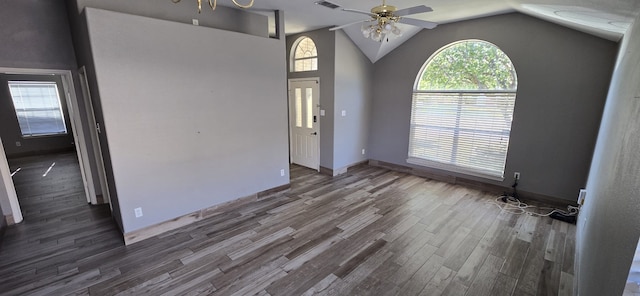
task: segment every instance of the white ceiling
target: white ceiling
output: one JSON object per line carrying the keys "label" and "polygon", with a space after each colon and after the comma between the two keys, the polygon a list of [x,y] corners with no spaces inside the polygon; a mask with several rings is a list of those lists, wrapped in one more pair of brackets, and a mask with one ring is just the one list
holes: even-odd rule
{"label": "white ceiling", "polygon": [[[428,5],[435,11],[409,16],[413,18],[436,22],[442,24],[517,11],[604,38],[616,41],[622,37],[628,27],[640,13],[640,0],[428,0],[388,0],[386,4],[395,6],[400,9],[418,5]],[[253,10],[283,10],[285,17],[285,31],[287,35],[368,19],[366,15],[341,11],[340,7],[334,10],[314,4],[318,0],[255,0]],[[360,25],[356,25],[345,28],[345,32],[373,63],[416,34],[421,30],[411,26],[403,26],[403,35],[398,38],[389,38],[389,41],[377,42],[364,38],[360,32]],[[381,0],[328,0],[342,7],[368,11],[374,6],[381,4]],[[230,0],[220,0],[218,5],[233,6]],[[241,4],[249,1],[236,0]]]}

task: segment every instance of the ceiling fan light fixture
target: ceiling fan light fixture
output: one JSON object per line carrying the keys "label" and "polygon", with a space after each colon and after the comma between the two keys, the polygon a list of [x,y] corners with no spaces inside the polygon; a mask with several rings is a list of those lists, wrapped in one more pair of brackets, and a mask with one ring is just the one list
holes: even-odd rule
{"label": "ceiling fan light fixture", "polygon": [[373,26],[365,24],[363,24],[361,28],[361,31],[364,37],[366,38],[370,38],[371,35],[373,30]]}
{"label": "ceiling fan light fixture", "polygon": [[379,30],[377,30],[371,34],[371,39],[377,42],[381,42],[384,36],[384,34]]}
{"label": "ceiling fan light fixture", "polygon": [[365,38],[370,38],[375,41],[378,42],[382,41],[385,37],[391,34],[398,36],[402,35],[401,29],[396,26],[396,23],[399,18],[397,19],[379,19],[375,24],[369,25],[363,25],[361,29],[362,33]]}
{"label": "ceiling fan light fixture", "polygon": [[358,21],[330,28],[329,30],[333,31],[364,22],[361,28],[361,32],[365,38],[374,40],[379,42],[383,40],[389,40],[389,35],[402,36],[402,31],[396,24],[401,23],[422,28],[433,29],[438,25],[437,23],[411,18],[406,18],[406,16],[433,11],[433,9],[424,5],[419,5],[398,10],[395,6],[390,5],[386,5],[386,1],[382,0],[382,5],[373,7],[370,12],[362,10],[346,8],[341,9],[344,11],[366,15],[370,17],[368,20]]}
{"label": "ceiling fan light fixture", "polygon": [[402,34],[401,30],[396,26],[394,25],[392,30],[391,32],[396,35],[399,36],[403,35]]}

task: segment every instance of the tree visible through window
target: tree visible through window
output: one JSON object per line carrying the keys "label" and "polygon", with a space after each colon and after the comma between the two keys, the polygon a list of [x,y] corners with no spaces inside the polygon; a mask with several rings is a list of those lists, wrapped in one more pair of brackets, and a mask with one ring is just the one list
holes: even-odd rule
{"label": "tree visible through window", "polygon": [[23,138],[24,137],[63,134],[67,133],[66,127],[57,86],[56,82],[38,81],[8,81],[9,88]]}
{"label": "tree visible through window", "polygon": [[497,179],[503,178],[517,88],[517,76],[513,65],[505,53],[491,43],[479,40],[465,40],[445,46],[428,59],[416,79],[413,96],[408,162],[421,165]]}
{"label": "tree visible through window", "polygon": [[317,51],[316,46],[312,39],[306,37],[302,37],[294,44],[293,65],[293,72],[314,71],[318,69],[318,64]]}

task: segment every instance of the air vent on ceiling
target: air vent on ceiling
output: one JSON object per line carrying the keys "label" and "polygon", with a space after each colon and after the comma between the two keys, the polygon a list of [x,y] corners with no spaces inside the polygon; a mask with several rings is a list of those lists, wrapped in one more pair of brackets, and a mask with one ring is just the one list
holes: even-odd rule
{"label": "air vent on ceiling", "polygon": [[331,9],[335,9],[340,7],[340,6],[331,2],[322,0],[324,1],[319,1],[315,2],[315,4],[323,6]]}

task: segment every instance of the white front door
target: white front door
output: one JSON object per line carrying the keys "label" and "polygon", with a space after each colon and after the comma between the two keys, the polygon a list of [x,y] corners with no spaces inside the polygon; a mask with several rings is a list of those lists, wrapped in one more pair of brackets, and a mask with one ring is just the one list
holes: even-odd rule
{"label": "white front door", "polygon": [[316,78],[312,79],[297,79],[289,81],[289,99],[290,121],[290,152],[291,162],[300,165],[314,169],[319,171],[319,85],[319,79]]}

